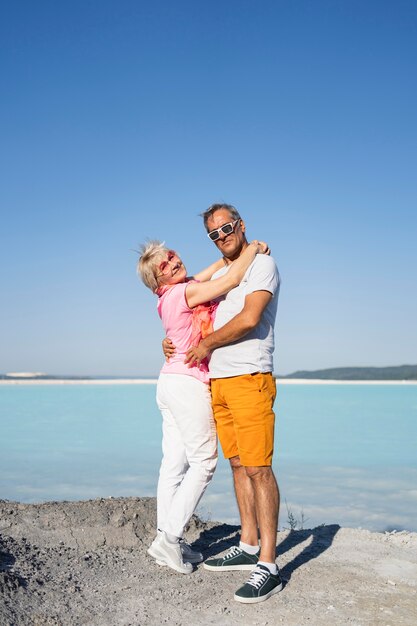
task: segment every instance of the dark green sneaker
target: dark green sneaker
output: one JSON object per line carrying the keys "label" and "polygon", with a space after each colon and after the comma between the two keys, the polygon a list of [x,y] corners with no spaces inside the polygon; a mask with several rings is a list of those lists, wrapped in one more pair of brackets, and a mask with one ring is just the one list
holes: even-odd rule
{"label": "dark green sneaker", "polygon": [[267,567],[258,564],[251,574],[248,581],[235,593],[234,598],[237,601],[243,603],[258,603],[266,600],[274,594],[282,590],[283,586],[282,580],[279,572],[275,575],[271,574]]}
{"label": "dark green sneaker", "polygon": [[223,556],[224,557],[206,560],[203,565],[205,569],[213,571],[249,570],[253,570],[258,561],[259,553],[252,555],[244,551],[240,547],[234,546]]}

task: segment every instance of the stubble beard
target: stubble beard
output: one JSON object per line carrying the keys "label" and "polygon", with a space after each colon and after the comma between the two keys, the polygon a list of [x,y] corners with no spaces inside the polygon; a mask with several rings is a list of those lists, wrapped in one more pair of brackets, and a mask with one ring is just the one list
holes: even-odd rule
{"label": "stubble beard", "polygon": [[237,249],[230,253],[224,252],[221,250],[219,250],[228,263],[230,263],[237,259],[242,253],[246,248],[248,245],[248,243],[245,236],[243,240],[241,243],[238,247]]}

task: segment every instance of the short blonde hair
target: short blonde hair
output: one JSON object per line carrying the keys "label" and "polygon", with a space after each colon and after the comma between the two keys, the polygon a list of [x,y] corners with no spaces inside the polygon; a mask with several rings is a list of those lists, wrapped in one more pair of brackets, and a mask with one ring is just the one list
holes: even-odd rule
{"label": "short blonde hair", "polygon": [[140,246],[140,256],[137,265],[137,273],[143,282],[151,291],[155,292],[158,288],[158,281],[156,275],[157,266],[166,256],[169,250],[165,245],[165,243],[157,240],[152,240]]}

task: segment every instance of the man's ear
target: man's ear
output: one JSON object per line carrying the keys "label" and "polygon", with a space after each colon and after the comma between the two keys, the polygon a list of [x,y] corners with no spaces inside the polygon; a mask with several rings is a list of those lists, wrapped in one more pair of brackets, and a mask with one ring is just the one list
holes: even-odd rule
{"label": "man's ear", "polygon": [[245,224],[243,220],[241,218],[240,221],[240,226],[243,233],[245,233]]}

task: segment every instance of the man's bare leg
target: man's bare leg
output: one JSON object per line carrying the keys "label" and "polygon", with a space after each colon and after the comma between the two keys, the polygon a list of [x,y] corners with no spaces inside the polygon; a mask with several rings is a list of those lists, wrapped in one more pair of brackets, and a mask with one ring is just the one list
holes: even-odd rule
{"label": "man's bare leg", "polygon": [[241,522],[241,541],[253,546],[258,545],[258,526],[256,512],[255,492],[254,491],[253,482],[246,472],[246,468],[241,465],[239,456],[236,456],[229,459],[233,474],[235,493],[239,510]]}
{"label": "man's bare leg", "polygon": [[260,531],[261,545],[261,552],[258,560],[274,564],[276,556],[276,544],[278,524],[278,518],[280,499],[278,485],[271,467],[269,466],[262,466],[260,467],[248,467],[244,468],[246,474],[252,485],[254,495],[256,515]]}

